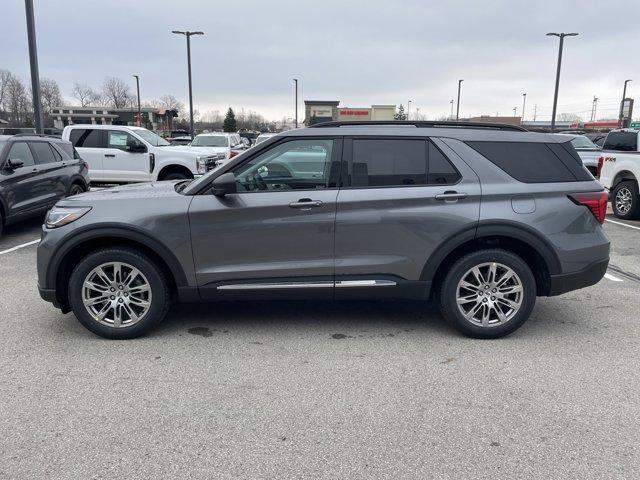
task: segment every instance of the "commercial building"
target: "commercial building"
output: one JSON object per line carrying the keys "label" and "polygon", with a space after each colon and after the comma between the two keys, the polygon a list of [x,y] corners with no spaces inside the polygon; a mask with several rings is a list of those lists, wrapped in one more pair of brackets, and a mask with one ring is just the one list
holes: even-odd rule
{"label": "commercial building", "polygon": [[[106,107],[82,107],[67,106],[52,108],[51,116],[54,120],[54,128],[63,129],[66,125],[81,124],[122,125],[136,125],[138,112],[136,108],[115,109]],[[141,125],[153,130],[171,130],[173,118],[177,117],[177,111],[159,108],[142,108],[141,111],[142,120]]]}
{"label": "commercial building", "polygon": [[373,105],[370,107],[339,107],[339,101],[325,101],[305,100],[305,125],[309,126],[319,123],[330,121],[351,121],[374,120],[393,120],[396,113],[396,105]]}

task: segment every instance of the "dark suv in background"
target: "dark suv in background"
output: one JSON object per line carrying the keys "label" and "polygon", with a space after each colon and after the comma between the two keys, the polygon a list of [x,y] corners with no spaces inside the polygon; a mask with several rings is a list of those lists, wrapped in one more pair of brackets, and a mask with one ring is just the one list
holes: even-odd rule
{"label": "dark suv in background", "polygon": [[359,122],[322,124],[274,136],[196,180],[139,184],[84,194],[62,201],[49,213],[38,250],[38,281],[41,296],[66,312],[72,310],[83,326],[106,338],[131,338],[146,333],[163,319],[172,300],[203,301],[226,299],[320,298],[403,298],[425,300],[436,296],[444,316],[466,335],[493,339],[513,332],[529,317],[537,296],[551,296],[595,284],[606,274],[610,244],[601,227],[606,211],[607,193],[584,167],[569,138],[523,131],[520,127],[480,124],[424,122]]}
{"label": "dark suv in background", "polygon": [[89,182],[87,165],[78,155],[70,142],[57,138],[32,134],[20,134],[11,136],[0,136],[0,235],[4,226],[32,216],[42,214],[53,206],[60,199],[87,191]]}

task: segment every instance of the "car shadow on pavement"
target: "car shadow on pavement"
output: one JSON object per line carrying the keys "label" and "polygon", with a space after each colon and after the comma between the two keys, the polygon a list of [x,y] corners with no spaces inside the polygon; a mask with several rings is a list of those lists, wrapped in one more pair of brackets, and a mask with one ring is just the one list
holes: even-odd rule
{"label": "car shadow on pavement", "polygon": [[19,244],[34,240],[39,238],[42,225],[44,221],[44,215],[19,222],[15,224],[4,227],[2,234],[0,237],[0,251],[6,248],[10,248]]}

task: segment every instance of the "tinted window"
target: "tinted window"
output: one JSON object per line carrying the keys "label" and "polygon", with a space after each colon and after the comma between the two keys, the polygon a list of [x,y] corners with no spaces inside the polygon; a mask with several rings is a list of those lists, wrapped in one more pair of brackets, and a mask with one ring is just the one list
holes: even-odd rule
{"label": "tinted window", "polygon": [[457,183],[460,178],[460,175],[455,168],[445,156],[433,143],[429,142],[428,182],[430,184],[452,184]]}
{"label": "tinted window", "polygon": [[613,131],[608,134],[604,143],[603,149],[606,150],[629,151],[637,151],[637,142],[638,132]]}
{"label": "tinted window", "polygon": [[57,146],[65,152],[69,157],[74,158],[79,158],[76,151],[72,144],[67,142],[59,142],[58,141]]}
{"label": "tinted window", "polygon": [[576,181],[575,177],[560,158],[544,143],[510,142],[480,142],[476,141],[466,143],[514,178],[522,182],[529,183],[565,182]]}
{"label": "tinted window", "polygon": [[220,147],[229,147],[229,138],[225,136],[219,135],[199,135],[194,138],[192,145],[195,146]]}
{"label": "tinted window", "polygon": [[26,142],[15,142],[12,146],[7,157],[9,159],[22,160],[24,166],[34,166],[35,162],[31,152]]}
{"label": "tinted window", "polygon": [[59,153],[53,151],[48,142],[32,142],[31,145],[32,150],[35,154],[37,163],[42,164],[54,163],[62,160]]}
{"label": "tinted window", "polygon": [[350,179],[351,187],[382,186],[402,186],[423,185],[427,184],[427,169],[426,144],[423,140],[387,139],[353,139],[353,156]]}
{"label": "tinted window", "polygon": [[333,140],[321,139],[299,140],[286,142],[278,145],[257,156],[239,167],[234,171],[239,192],[255,191],[292,190],[290,189],[307,190],[326,188],[328,184],[333,146]]}
{"label": "tinted window", "polygon": [[101,130],[97,129],[72,129],[70,135],[70,140],[74,147],[95,148],[104,148],[102,141],[102,134]]}

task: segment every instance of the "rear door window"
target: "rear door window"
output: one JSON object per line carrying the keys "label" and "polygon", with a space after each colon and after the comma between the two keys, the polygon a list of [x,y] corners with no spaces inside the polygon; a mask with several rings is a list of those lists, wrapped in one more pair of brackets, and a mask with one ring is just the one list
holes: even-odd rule
{"label": "rear door window", "polygon": [[104,148],[104,144],[102,132],[100,129],[72,129],[70,133],[70,140],[74,147],[79,148]]}
{"label": "rear door window", "polygon": [[525,183],[572,182],[578,179],[565,164],[545,143],[523,142],[468,141],[468,145],[515,179]]}
{"label": "rear door window", "polygon": [[603,150],[630,151],[637,151],[638,143],[637,145],[638,136],[638,132],[615,131],[608,134],[604,143]]}
{"label": "rear door window", "polygon": [[422,139],[357,139],[353,140],[353,151],[349,174],[349,186],[354,187],[386,187],[427,185],[427,158],[426,141]]}
{"label": "rear door window", "polygon": [[61,155],[57,152],[52,149],[48,142],[31,142],[30,146],[35,155],[36,160],[38,164],[49,164],[63,161],[62,160]]}

